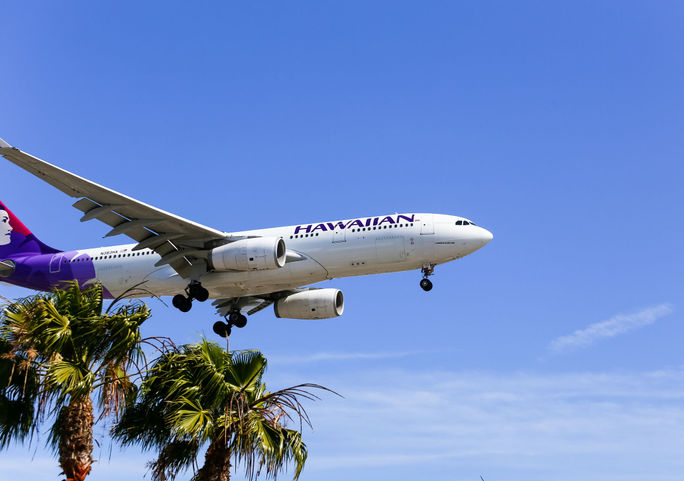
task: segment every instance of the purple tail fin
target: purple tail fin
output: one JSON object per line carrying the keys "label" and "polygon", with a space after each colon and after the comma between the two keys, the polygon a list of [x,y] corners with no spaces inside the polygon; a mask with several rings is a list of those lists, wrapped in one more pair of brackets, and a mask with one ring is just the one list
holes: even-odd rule
{"label": "purple tail fin", "polygon": [[46,245],[36,238],[12,212],[0,201],[0,259],[29,255],[55,253],[60,251]]}

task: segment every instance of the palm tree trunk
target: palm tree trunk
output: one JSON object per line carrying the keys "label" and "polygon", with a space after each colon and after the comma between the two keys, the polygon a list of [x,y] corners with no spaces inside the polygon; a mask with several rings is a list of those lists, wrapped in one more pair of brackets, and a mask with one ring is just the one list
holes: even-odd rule
{"label": "palm tree trunk", "polygon": [[93,444],[92,427],[94,422],[92,402],[89,397],[81,399],[72,399],[69,404],[60,415],[61,419],[59,449],[59,463],[68,481],[83,481],[91,470]]}
{"label": "palm tree trunk", "polygon": [[226,446],[225,439],[222,435],[220,439],[214,440],[210,445],[205,456],[205,462],[202,468],[197,472],[196,481],[229,481],[230,477],[230,452]]}

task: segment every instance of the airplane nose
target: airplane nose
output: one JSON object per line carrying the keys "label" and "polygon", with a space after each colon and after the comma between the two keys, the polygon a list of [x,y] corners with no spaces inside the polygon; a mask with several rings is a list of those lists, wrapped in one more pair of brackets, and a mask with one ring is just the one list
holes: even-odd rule
{"label": "airplane nose", "polygon": [[481,229],[480,242],[481,240],[483,246],[485,245],[493,239],[493,235],[490,231],[486,230],[488,229],[480,228]]}

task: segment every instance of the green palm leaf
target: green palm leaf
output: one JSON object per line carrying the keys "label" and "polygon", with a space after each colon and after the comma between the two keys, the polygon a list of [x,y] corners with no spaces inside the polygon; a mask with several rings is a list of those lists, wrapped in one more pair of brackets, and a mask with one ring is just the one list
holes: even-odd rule
{"label": "green palm leaf", "polygon": [[267,365],[265,357],[259,351],[225,352],[218,344],[202,339],[200,343],[182,346],[178,351],[165,353],[154,364],[147,374],[138,392],[138,400],[127,405],[119,422],[113,430],[113,436],[125,445],[137,444],[146,449],[155,449],[159,454],[157,460],[151,464],[153,480],[171,479],[191,463],[173,448],[173,443],[194,442],[198,447],[194,451],[193,463],[201,445],[208,445],[204,466],[192,477],[196,481],[215,479],[221,473],[227,477],[231,456],[243,465],[248,477],[253,478],[261,470],[273,477],[288,464],[294,464],[294,478],[299,476],[307,457],[307,450],[300,432],[286,428],[283,423],[291,419],[311,425],[300,400],[317,400],[311,389],[326,389],[314,384],[303,384],[271,393],[267,391],[262,379]]}
{"label": "green palm leaf", "polygon": [[75,282],[50,294],[37,294],[10,304],[4,308],[0,321],[0,449],[13,440],[20,441],[42,421],[52,421],[50,440],[58,453],[60,464],[67,477],[73,477],[76,470],[81,477],[89,472],[91,464],[93,411],[91,397],[97,396],[103,409],[102,415],[119,412],[127,398],[136,392],[129,373],[139,371],[144,362],[139,326],[150,316],[147,307],[140,304],[133,304],[119,308],[111,314],[102,314],[103,300],[102,287],[98,285],[82,290]]}

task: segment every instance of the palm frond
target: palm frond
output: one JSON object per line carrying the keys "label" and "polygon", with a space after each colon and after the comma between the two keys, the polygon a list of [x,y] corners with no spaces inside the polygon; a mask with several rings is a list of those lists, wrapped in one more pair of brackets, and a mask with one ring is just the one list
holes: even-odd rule
{"label": "palm frond", "polygon": [[62,360],[51,364],[47,374],[46,386],[50,391],[54,390],[62,400],[68,396],[72,398],[89,396],[96,379],[96,374],[87,369],[82,363]]}
{"label": "palm frond", "polygon": [[[197,474],[211,472],[206,463],[227,469],[231,452],[235,460],[243,465],[249,478],[254,478],[262,471],[272,478],[289,463],[294,465],[296,478],[300,475],[308,454],[300,432],[286,427],[289,421],[299,422],[299,428],[312,425],[303,403],[320,399],[314,391],[320,390],[337,394],[333,391],[317,384],[306,383],[273,392],[267,390],[262,380],[268,362],[260,351],[244,351],[228,353],[215,343],[202,339],[199,343],[180,347],[163,353],[146,373],[135,402],[127,403],[120,421],[114,428],[114,436],[124,444],[139,444],[145,449],[157,449],[160,457],[151,465],[154,479],[164,479],[177,471],[171,463],[177,460],[169,440],[176,440],[180,443],[195,442],[198,447],[209,442],[205,465]],[[196,460],[197,450],[192,455]],[[189,458],[184,458],[189,466]]]}
{"label": "palm frond", "polygon": [[[65,442],[65,437],[74,435],[73,429],[77,426],[84,438],[92,439],[93,408],[90,400],[92,394],[98,395],[102,409],[100,417],[117,413],[127,400],[135,397],[136,391],[132,376],[142,376],[141,370],[146,369],[139,327],[149,316],[149,309],[142,304],[130,304],[106,315],[102,314],[104,296],[102,286],[96,285],[81,290],[78,283],[72,282],[51,293],[34,295],[5,305],[0,314],[0,449],[13,440],[20,441],[46,420],[53,421],[49,441],[55,448],[59,447],[60,461],[74,458],[68,451],[76,449]],[[82,453],[93,449],[86,444],[80,448]],[[85,411],[77,406],[86,406]]]}
{"label": "palm frond", "polygon": [[29,359],[22,354],[12,353],[11,344],[6,339],[0,338],[0,448],[6,447],[8,443],[14,440],[22,442],[27,435],[31,434],[35,427],[36,409],[35,403],[39,388],[37,371],[33,367]]}
{"label": "palm frond", "polygon": [[182,396],[179,400],[170,402],[173,407],[170,411],[167,421],[172,425],[173,431],[178,433],[183,437],[196,437],[203,441],[207,439],[213,424],[212,414],[210,410],[204,409],[199,403]]}
{"label": "palm frond", "polygon": [[124,410],[119,420],[114,426],[112,430],[112,437],[125,446],[136,445],[141,446],[143,450],[163,447],[173,436],[171,428],[167,423],[164,414],[164,405],[140,402],[138,403],[130,403]]}
{"label": "palm frond", "polygon": [[236,387],[240,390],[245,390],[261,384],[262,377],[267,368],[267,360],[260,351],[240,351],[231,354],[231,363],[226,372],[226,382]]}
{"label": "palm frond", "polygon": [[181,470],[191,467],[197,456],[199,448],[199,444],[197,440],[170,440],[160,450],[157,458],[155,461],[148,463],[154,481],[160,481],[173,480]]}

